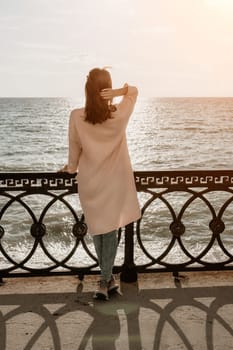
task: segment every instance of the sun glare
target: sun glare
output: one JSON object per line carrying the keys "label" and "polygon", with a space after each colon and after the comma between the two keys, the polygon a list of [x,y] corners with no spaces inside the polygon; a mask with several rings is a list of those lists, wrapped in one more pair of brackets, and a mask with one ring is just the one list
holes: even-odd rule
{"label": "sun glare", "polygon": [[232,8],[233,10],[233,1],[231,0],[206,0],[206,3],[211,6],[215,6],[219,8],[227,9]]}

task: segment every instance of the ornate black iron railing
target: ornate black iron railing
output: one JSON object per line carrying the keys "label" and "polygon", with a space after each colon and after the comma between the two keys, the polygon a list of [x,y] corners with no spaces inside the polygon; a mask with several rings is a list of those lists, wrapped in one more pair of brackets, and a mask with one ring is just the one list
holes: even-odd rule
{"label": "ornate black iron railing", "polygon": [[[114,267],[115,272],[121,272],[121,279],[128,281],[136,280],[138,272],[173,272],[197,270],[228,270],[233,269],[233,221],[232,217],[233,207],[233,170],[204,171],[145,171],[135,172],[135,179],[142,210],[142,217],[139,221],[119,230],[119,244],[121,248],[122,262]],[[76,274],[80,276],[99,273],[97,260],[87,233],[87,229],[81,209],[78,205],[78,196],[73,195],[79,190],[74,175],[62,173],[0,173],[0,277],[6,277],[65,274]]]}

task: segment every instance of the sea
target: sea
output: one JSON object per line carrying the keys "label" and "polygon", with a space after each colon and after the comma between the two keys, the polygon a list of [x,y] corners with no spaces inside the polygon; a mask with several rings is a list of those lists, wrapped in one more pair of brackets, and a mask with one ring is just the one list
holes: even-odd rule
{"label": "sea", "polygon": [[[139,98],[127,129],[128,146],[134,170],[164,170],[233,169],[233,98]],[[0,98],[0,172],[51,172],[59,170],[67,161],[68,149],[68,121],[71,109],[82,107],[84,102],[82,99],[66,98]],[[5,228],[5,234],[1,241],[3,247],[15,261],[21,261],[32,250],[33,242],[30,232],[31,218],[20,205],[13,204],[0,219],[0,224]],[[156,201],[145,211],[141,226],[141,236],[144,247],[154,257],[159,256],[171,239],[169,228],[171,221],[171,214],[163,202]],[[56,204],[45,217],[47,234],[44,238],[49,251],[61,260],[73,248],[74,240],[71,231],[73,219],[68,211],[60,204]],[[182,219],[187,229],[183,239],[184,244],[192,254],[199,254],[210,241],[211,233],[209,229],[210,213],[204,202],[197,198]],[[223,242],[228,245],[228,250],[233,253],[233,225],[232,212],[233,206],[229,205],[224,215],[226,228],[222,236]],[[40,265],[42,260],[45,267],[51,263],[39,248],[27,266],[36,267]],[[70,264],[89,264],[91,259],[80,246],[79,252],[71,259]],[[178,244],[167,258],[167,262],[182,262],[187,261]],[[138,264],[148,262],[148,257],[143,253],[135,236],[135,260]],[[205,258],[213,261],[225,259],[218,246],[214,247]],[[217,211],[223,201],[230,194],[215,193],[212,198]],[[176,193],[169,199],[179,207],[187,199],[186,194]],[[48,199],[39,196],[30,199],[39,215],[41,205]],[[123,257],[123,237],[119,245],[116,263],[121,264]],[[0,253],[0,269],[10,265],[5,257]],[[91,238],[88,234],[85,239],[91,253],[95,254]],[[72,205],[81,211],[77,196],[71,198]],[[140,204],[143,208],[148,197],[139,193]],[[7,200],[0,197],[0,209]]]}

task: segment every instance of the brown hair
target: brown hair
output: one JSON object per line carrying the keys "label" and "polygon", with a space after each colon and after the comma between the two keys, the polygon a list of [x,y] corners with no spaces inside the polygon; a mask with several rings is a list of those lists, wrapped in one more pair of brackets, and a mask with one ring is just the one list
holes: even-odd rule
{"label": "brown hair", "polygon": [[107,88],[112,88],[112,82],[111,77],[109,72],[105,69],[93,68],[89,73],[85,87],[86,98],[85,109],[85,120],[93,124],[102,123],[107,120],[111,118],[111,112],[113,109],[111,105],[111,101],[105,100],[100,96],[100,90]]}

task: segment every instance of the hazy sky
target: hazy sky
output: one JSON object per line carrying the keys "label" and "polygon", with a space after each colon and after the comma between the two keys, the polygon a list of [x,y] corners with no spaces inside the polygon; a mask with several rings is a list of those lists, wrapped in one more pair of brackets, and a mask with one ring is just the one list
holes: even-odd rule
{"label": "hazy sky", "polygon": [[233,0],[0,0],[0,96],[83,96],[83,87],[88,71],[94,67],[112,66],[113,85],[117,87],[125,82],[137,85],[142,96],[233,96]]}

